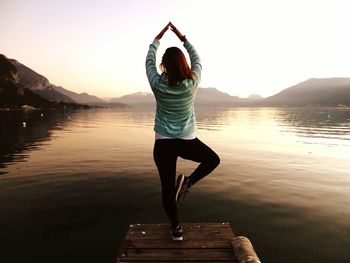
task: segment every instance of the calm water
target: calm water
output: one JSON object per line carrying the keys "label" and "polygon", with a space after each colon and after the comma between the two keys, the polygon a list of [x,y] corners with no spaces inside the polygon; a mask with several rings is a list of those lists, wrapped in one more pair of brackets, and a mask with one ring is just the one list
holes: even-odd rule
{"label": "calm water", "polygon": [[[129,223],[167,222],[161,204],[159,178],[152,159],[153,140],[153,110],[108,110],[104,109],[69,112],[42,112],[0,111],[0,262],[112,262]],[[350,109],[273,109],[269,108],[219,109],[197,109],[198,137],[214,149],[221,157],[221,164],[214,173],[197,184],[179,207],[180,219],[184,222],[230,222],[236,234],[248,236],[252,241],[262,262],[350,262]],[[195,167],[194,163],[179,159],[177,171],[187,174]]]}

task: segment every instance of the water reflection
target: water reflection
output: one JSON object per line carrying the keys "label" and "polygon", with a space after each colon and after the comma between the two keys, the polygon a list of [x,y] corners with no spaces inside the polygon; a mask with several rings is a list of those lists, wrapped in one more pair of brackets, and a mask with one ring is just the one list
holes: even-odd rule
{"label": "water reflection", "polygon": [[[32,111],[12,110],[1,110],[0,115],[0,168],[3,168],[10,163],[25,162],[29,155],[26,151],[31,150],[29,151],[35,150],[46,142],[51,139],[52,130],[58,130],[63,128],[74,113],[75,112],[61,111],[57,110],[53,111],[42,111],[36,110]],[[5,173],[0,171],[0,174]]]}
{"label": "water reflection", "polygon": [[350,146],[350,109],[323,109],[306,108],[302,109],[285,109],[277,112],[277,119],[280,123],[283,132],[292,133],[304,138],[315,139],[317,140],[304,140],[305,143],[318,143],[330,145],[345,145]]}
{"label": "water reflection", "polygon": [[[0,232],[4,237],[0,242],[0,247],[5,248],[6,256],[14,262],[32,261],[38,262],[74,260],[88,262],[111,262],[128,224],[135,222],[165,222],[166,218],[161,207],[159,178],[152,158],[154,109],[126,109],[120,110],[100,109],[74,112],[71,117],[65,112],[44,113],[43,119],[40,112],[25,112],[1,113],[1,159],[9,174],[0,177],[0,216]],[[263,262],[347,262],[349,242],[350,195],[349,158],[345,158],[349,153],[349,110],[249,108],[235,109],[197,108],[198,136],[219,153],[222,163],[214,173],[192,190],[187,201],[180,205],[181,218],[186,222],[230,221],[236,232],[251,237]],[[194,168],[194,163],[179,159],[178,171],[188,175]],[[298,256],[285,259],[291,250]],[[16,253],[19,247],[23,248],[24,253]],[[23,120],[29,123],[25,128],[22,124]],[[314,136],[324,136],[320,141]],[[335,143],[335,147],[329,147],[329,143]]]}

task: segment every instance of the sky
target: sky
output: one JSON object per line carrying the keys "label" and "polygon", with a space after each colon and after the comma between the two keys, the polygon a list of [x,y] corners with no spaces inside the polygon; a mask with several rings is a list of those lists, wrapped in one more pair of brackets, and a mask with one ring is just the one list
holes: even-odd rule
{"label": "sky", "polygon": [[[16,60],[48,78],[51,83],[78,93],[86,92],[103,98],[120,96],[140,91],[150,91],[145,72],[145,58],[149,45],[162,28],[170,21],[180,30],[195,47],[201,57],[203,69],[200,87],[214,87],[231,95],[246,97],[252,94],[259,94],[265,97],[273,95],[288,87],[311,78],[350,77],[350,36],[349,32],[350,18],[350,2],[346,0],[227,0],[205,1],[197,0],[155,1],[134,0],[0,0],[0,53]],[[186,51],[172,31],[168,31],[162,39],[157,58],[158,65],[166,47],[177,46]]]}

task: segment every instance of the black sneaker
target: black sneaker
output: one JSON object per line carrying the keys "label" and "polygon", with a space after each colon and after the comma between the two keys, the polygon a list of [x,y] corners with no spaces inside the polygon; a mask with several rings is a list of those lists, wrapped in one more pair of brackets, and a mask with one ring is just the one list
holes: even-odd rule
{"label": "black sneaker", "polygon": [[182,226],[180,225],[178,225],[175,229],[171,227],[170,229],[170,233],[173,241],[181,241],[183,240],[183,236],[182,233],[183,235]]}
{"label": "black sneaker", "polygon": [[181,173],[177,179],[176,190],[175,201],[178,202],[181,198],[185,196],[185,194],[189,192],[189,186],[188,181],[189,179],[182,174]]}

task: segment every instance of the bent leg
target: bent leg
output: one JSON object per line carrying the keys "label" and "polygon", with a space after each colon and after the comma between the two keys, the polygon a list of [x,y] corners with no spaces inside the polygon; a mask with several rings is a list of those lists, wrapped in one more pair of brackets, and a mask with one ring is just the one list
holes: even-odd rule
{"label": "bent leg", "polygon": [[181,147],[181,152],[180,156],[185,159],[191,160],[200,163],[200,164],[195,170],[189,177],[189,181],[190,185],[193,185],[200,180],[209,174],[219,165],[220,161],[219,156],[209,147],[202,142],[197,138],[193,140],[185,141],[184,142],[185,147]]}
{"label": "bent leg", "polygon": [[171,149],[171,143],[168,139],[156,140],[154,147],[153,155],[156,166],[157,166],[161,181],[163,206],[168,217],[173,227],[179,226],[179,222],[177,212],[177,208],[175,200],[175,185],[176,169],[176,165],[177,157]]}

